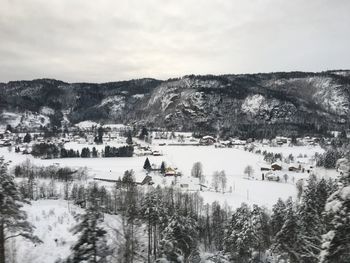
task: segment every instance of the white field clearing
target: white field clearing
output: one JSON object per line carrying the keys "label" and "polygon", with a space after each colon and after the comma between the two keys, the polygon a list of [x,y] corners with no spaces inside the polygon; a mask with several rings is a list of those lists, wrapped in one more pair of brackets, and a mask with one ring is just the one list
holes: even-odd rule
{"label": "white field clearing", "polygon": [[[263,156],[248,152],[240,148],[216,148],[213,146],[153,146],[153,149],[162,151],[163,156],[148,156],[151,163],[160,166],[161,162],[165,161],[168,166],[175,167],[182,172],[185,181],[190,175],[193,163],[200,161],[203,165],[203,170],[206,177],[207,183],[210,187],[213,172],[224,170],[227,176],[227,191],[232,187],[232,193],[218,193],[211,191],[204,191],[202,194],[205,202],[211,203],[215,201],[228,205],[234,208],[238,207],[243,202],[250,204],[258,204],[271,208],[278,198],[286,199],[290,196],[295,197],[296,193],[296,187],[292,180],[280,182],[261,181],[261,174],[258,163],[262,161]],[[0,148],[0,156],[3,155],[6,160],[12,160],[11,166],[24,162],[28,157],[34,164],[46,166],[54,164],[64,167],[67,166],[75,168],[82,167],[86,167],[90,177],[94,177],[108,179],[117,179],[122,176],[125,170],[134,169],[137,182],[142,180],[146,174],[143,169],[143,165],[146,157],[114,158],[73,158],[42,160],[33,158],[31,155],[24,155],[12,152],[10,154],[6,148]],[[270,147],[262,148],[262,150],[280,152],[286,157],[289,153],[296,154],[306,154],[310,159],[316,151],[322,153],[322,149],[318,147],[285,147]],[[154,173],[153,178],[154,184],[169,185],[173,179],[172,177],[165,178]],[[256,179],[249,180],[245,178],[243,171],[247,165],[253,166]],[[308,174],[291,172],[285,170],[281,172],[288,174],[290,180],[294,177],[295,181],[301,178],[307,178]],[[199,187],[190,185],[189,189],[195,190]],[[80,145],[92,148],[92,145]],[[337,175],[334,172],[326,174]]]}
{"label": "white field clearing", "polygon": [[91,152],[94,146],[95,147],[97,151],[101,152],[101,150],[104,150],[105,146],[115,147],[119,148],[118,147],[124,146],[126,145],[125,140],[122,140],[118,141],[114,140],[112,141],[106,142],[102,144],[91,144],[85,143],[69,142],[64,144],[65,149],[69,150],[71,149],[75,150],[79,150],[81,153],[82,148],[84,148],[86,147],[90,149]]}

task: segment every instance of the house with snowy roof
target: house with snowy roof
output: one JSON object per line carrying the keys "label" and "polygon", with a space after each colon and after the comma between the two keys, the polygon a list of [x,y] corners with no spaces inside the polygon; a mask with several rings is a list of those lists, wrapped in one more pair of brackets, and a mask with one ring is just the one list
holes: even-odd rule
{"label": "house with snowy roof", "polygon": [[271,166],[269,164],[265,163],[258,163],[258,167],[259,166],[261,171],[270,171],[271,170]]}
{"label": "house with snowy roof", "polygon": [[282,164],[278,162],[273,163],[271,164],[271,168],[273,171],[282,170]]}
{"label": "house with snowy roof", "polygon": [[290,165],[289,163],[288,170],[289,171],[293,171],[295,172],[301,170],[301,165],[299,164],[291,163]]}
{"label": "house with snowy roof", "polygon": [[176,169],[169,167],[168,166],[165,170],[164,176],[177,176],[178,174],[176,170]]}
{"label": "house with snowy roof", "polygon": [[213,145],[216,141],[216,139],[214,137],[210,136],[205,136],[200,139],[200,144],[205,145]]}

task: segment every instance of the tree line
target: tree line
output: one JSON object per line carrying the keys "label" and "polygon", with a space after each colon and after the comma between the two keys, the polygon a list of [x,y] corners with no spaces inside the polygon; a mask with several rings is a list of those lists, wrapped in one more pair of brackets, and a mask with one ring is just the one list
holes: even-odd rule
{"label": "tree line", "polygon": [[34,157],[47,158],[49,159],[54,158],[78,158],[76,157],[85,158],[110,157],[132,157],[134,150],[133,146],[128,145],[117,147],[105,146],[104,150],[100,152],[94,146],[91,151],[89,147],[85,147],[80,150],[82,151],[71,149],[66,149],[63,147],[58,146],[54,144],[46,143],[41,143],[37,144],[33,144],[31,153]]}

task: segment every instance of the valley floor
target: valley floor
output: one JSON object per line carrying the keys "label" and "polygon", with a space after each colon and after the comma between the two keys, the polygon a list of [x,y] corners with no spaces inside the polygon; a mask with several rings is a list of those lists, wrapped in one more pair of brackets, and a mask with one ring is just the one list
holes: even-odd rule
{"label": "valley floor", "polygon": [[[212,146],[153,146],[153,149],[158,150],[162,153],[162,156],[148,156],[151,163],[158,167],[164,160],[168,166],[178,169],[182,174],[180,183],[184,182],[189,185],[186,191],[199,191],[199,186],[192,181],[190,176],[192,167],[195,162],[201,162],[203,165],[203,170],[206,180],[205,185],[209,188],[203,188],[202,196],[205,202],[211,203],[215,201],[225,204],[234,208],[239,207],[242,202],[261,205],[271,208],[278,198],[286,199],[290,196],[295,197],[296,193],[296,189],[295,184],[297,180],[307,178],[309,174],[305,173],[289,172],[286,166],[280,173],[282,178],[284,174],[288,174],[288,179],[286,183],[283,179],[279,182],[268,181],[266,180],[262,181],[262,175],[259,164],[263,162],[263,155],[250,152],[244,151],[242,147],[236,148],[216,148]],[[35,165],[45,166],[54,165],[62,167],[80,168],[82,167],[87,169],[90,179],[97,178],[117,180],[127,170],[133,169],[135,173],[136,182],[141,182],[146,175],[143,165],[146,158],[145,156],[139,156],[119,158],[75,158],[53,159],[46,160],[35,158],[30,155],[24,155],[13,152],[8,152],[8,148],[0,148],[0,156],[3,155],[6,160],[11,160],[10,168],[17,164],[22,163],[28,159]],[[274,147],[270,147],[261,145],[259,149],[277,153],[282,153],[284,157],[292,154],[295,156],[302,154],[304,160],[309,160],[316,152],[322,153],[323,149],[319,147],[302,146],[288,147],[290,146]],[[225,193],[217,193],[210,189],[213,172],[225,170],[227,178],[227,189]],[[174,180],[173,176],[165,178],[158,173],[151,173],[152,178],[156,185],[170,185]],[[334,177],[338,174],[331,170],[319,169],[318,173],[325,177]],[[244,170],[247,165],[251,165],[254,170],[253,177],[248,179],[244,174]],[[81,148],[82,146],[93,147],[90,145],[85,145],[70,143],[68,147],[75,148]],[[101,182],[101,184],[112,185],[111,183]]]}

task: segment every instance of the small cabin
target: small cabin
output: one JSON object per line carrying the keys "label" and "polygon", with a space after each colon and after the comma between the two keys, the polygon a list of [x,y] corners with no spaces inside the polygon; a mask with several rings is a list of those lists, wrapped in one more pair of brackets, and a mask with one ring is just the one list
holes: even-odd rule
{"label": "small cabin", "polygon": [[271,164],[271,168],[273,171],[282,170],[282,165],[278,163],[274,162],[276,163]]}
{"label": "small cabin", "polygon": [[301,167],[299,166],[301,165],[294,164],[290,164],[288,168],[288,171],[293,171],[294,172],[299,171]]}
{"label": "small cabin", "polygon": [[164,176],[176,176],[178,175],[176,170],[170,167],[167,167],[165,170]]}
{"label": "small cabin", "polygon": [[205,145],[213,145],[216,141],[216,139],[214,137],[210,136],[205,136],[200,139],[200,144]]}
{"label": "small cabin", "polygon": [[152,153],[153,156],[161,156],[161,152],[157,150],[154,150]]}
{"label": "small cabin", "polygon": [[267,164],[263,163],[259,163],[261,164],[257,164],[260,166],[260,170],[263,171],[270,171],[271,169],[271,167]]}

